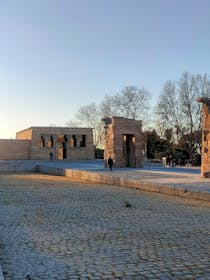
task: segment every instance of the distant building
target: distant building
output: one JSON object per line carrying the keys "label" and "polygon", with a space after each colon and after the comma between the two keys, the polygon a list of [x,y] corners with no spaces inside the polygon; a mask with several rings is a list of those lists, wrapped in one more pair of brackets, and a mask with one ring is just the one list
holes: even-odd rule
{"label": "distant building", "polygon": [[0,160],[25,159],[41,160],[56,159],[61,160],[66,159],[70,159],[74,160],[79,159],[94,159],[93,133],[92,128],[81,128],[59,127],[32,127],[18,132],[17,131],[15,140],[4,139],[0,139]]}

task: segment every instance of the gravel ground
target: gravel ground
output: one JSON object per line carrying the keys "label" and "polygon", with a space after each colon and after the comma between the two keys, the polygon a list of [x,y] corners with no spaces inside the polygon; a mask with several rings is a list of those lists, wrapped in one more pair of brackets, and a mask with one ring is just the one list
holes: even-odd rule
{"label": "gravel ground", "polygon": [[28,272],[33,280],[56,280],[119,279],[141,280],[150,279],[162,280],[185,279],[210,279],[210,269],[209,265],[210,257],[210,203],[199,201],[188,200],[183,198],[144,192],[133,189],[71,181],[66,178],[44,175],[32,174],[30,175],[0,175],[0,260],[4,274],[5,280],[25,280]]}

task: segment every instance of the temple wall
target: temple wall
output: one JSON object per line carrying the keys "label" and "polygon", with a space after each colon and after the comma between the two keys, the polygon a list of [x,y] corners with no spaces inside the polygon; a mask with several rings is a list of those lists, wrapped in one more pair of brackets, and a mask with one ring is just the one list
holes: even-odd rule
{"label": "temple wall", "polygon": [[31,140],[32,138],[32,128],[28,128],[30,129],[26,129],[22,131],[16,133],[16,139],[23,140]]}
{"label": "temple wall", "polygon": [[27,140],[0,139],[0,160],[23,160],[30,159],[30,147],[31,141]]}
{"label": "temple wall", "polygon": [[16,133],[16,140],[0,140],[0,160],[10,160],[12,159],[17,160],[21,159],[40,160],[47,160],[51,158],[56,159],[67,159],[71,160],[84,159],[94,159],[95,157],[93,141],[93,133],[91,128],[80,128],[58,127],[33,127],[20,131]]}
{"label": "temple wall", "polygon": [[[54,159],[94,159],[95,155],[94,156],[93,134],[91,128],[80,128],[58,127],[33,127],[31,128],[17,133],[17,137],[20,139],[26,139],[30,138],[31,142],[30,159],[36,160],[49,159],[51,153]],[[85,139],[85,145],[81,146],[83,136]],[[76,145],[72,145],[72,141],[74,141]]]}

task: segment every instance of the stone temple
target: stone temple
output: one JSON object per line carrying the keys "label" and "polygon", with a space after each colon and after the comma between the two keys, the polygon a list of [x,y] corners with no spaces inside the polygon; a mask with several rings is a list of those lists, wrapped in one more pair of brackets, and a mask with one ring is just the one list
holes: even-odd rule
{"label": "stone temple", "polygon": [[142,129],[142,122],[136,120],[128,119],[121,117],[109,117],[103,119],[105,126],[105,151],[104,155],[105,163],[107,163],[109,156],[113,159],[114,163],[114,167],[143,167],[143,157],[144,143]]}
{"label": "stone temple", "polygon": [[0,139],[0,160],[33,160],[48,160],[51,156],[51,158],[60,160],[65,159],[69,159],[73,160],[78,159],[94,159],[94,155],[93,134],[92,128],[81,128],[59,127],[32,127],[27,129],[20,131],[16,133],[16,139]]}
{"label": "stone temple", "polygon": [[201,175],[204,177],[210,178],[210,98],[198,98],[197,101],[202,103],[202,154],[201,171]]}
{"label": "stone temple", "polygon": [[[16,139],[0,139],[0,160],[47,160],[51,159],[58,160],[86,160],[95,158],[93,139],[93,128],[67,127],[46,127],[34,126],[18,132],[16,134]],[[103,119],[105,124],[105,149],[104,158],[106,163],[109,156],[111,156],[114,162],[114,167],[143,167],[143,158],[144,142],[142,130],[142,122],[140,121],[118,117],[110,117]]]}

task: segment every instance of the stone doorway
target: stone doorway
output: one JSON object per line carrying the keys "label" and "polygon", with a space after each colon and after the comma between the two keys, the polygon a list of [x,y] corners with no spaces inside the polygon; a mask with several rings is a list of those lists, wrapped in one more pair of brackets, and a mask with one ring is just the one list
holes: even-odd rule
{"label": "stone doorway", "polygon": [[66,143],[62,143],[62,149],[63,159],[67,159],[67,152]]}
{"label": "stone doorway", "polygon": [[58,159],[60,160],[67,159],[67,144],[68,140],[66,135],[60,135],[57,137],[58,149]]}
{"label": "stone doorway", "polygon": [[136,159],[135,152],[135,136],[131,134],[124,134],[123,137],[123,156],[125,164],[125,167],[131,167],[135,166],[135,157]]}

